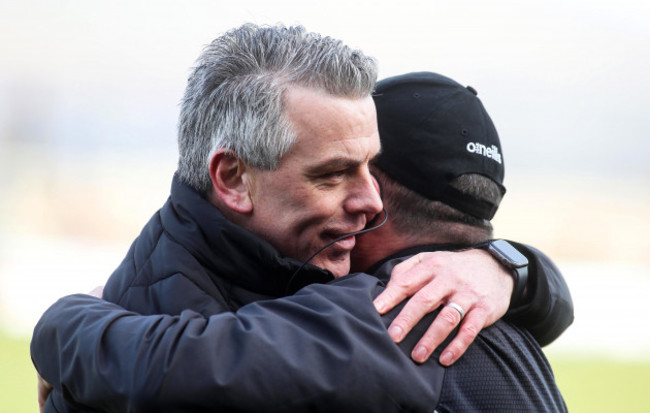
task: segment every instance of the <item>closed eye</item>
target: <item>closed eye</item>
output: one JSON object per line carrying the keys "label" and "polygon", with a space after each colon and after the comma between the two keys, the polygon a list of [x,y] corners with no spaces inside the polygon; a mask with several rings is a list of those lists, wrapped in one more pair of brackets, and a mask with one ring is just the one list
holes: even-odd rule
{"label": "closed eye", "polygon": [[321,174],[316,178],[315,183],[319,188],[324,189],[332,189],[345,182],[347,176],[349,172],[349,169],[342,169]]}
{"label": "closed eye", "polygon": [[334,171],[326,173],[322,175],[321,174],[321,178],[326,179],[338,178],[342,178],[345,175],[346,171],[347,170],[336,170],[338,171]]}

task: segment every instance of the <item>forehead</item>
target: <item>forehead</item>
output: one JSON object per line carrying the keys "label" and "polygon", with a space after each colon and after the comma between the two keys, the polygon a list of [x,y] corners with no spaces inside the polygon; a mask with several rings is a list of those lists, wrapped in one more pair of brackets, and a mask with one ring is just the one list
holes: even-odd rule
{"label": "forehead", "polygon": [[370,96],[358,98],[354,97],[334,96],[321,90],[301,87],[290,87],[285,94],[285,113],[292,127],[297,135],[297,141],[293,149],[287,154],[287,158],[299,156],[309,158],[313,161],[323,160],[329,157],[351,157],[362,161],[371,159],[379,152],[380,146],[374,102]]}

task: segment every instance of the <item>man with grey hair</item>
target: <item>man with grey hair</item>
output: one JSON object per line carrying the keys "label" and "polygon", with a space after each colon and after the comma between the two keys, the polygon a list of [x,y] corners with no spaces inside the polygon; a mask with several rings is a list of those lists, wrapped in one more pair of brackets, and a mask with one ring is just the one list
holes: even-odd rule
{"label": "man with grey hair", "polygon": [[211,159],[217,149],[226,148],[251,167],[268,171],[277,169],[282,158],[296,143],[298,136],[286,114],[285,93],[295,86],[324,92],[332,96],[360,99],[371,96],[378,72],[374,60],[334,39],[307,32],[301,27],[263,27],[247,24],[214,40],[202,53],[188,82],[182,104],[179,126],[179,160],[178,173],[181,180],[207,197],[212,190],[213,183],[209,174]]}
{"label": "man with grey hair", "polygon": [[[380,150],[374,106],[371,97],[377,74],[374,60],[334,39],[308,32],[302,27],[263,27],[247,24],[221,35],[205,48],[189,78],[179,117],[179,169],[173,181],[170,200],[155,214],[105,287],[103,298],[143,314],[177,314],[189,307],[207,316],[222,311],[233,311],[248,302],[290,294],[307,284],[326,281],[349,273],[350,252],[355,245],[355,233],[364,229],[366,222],[381,211],[382,204],[367,166]],[[481,281],[472,281],[478,290],[486,291],[485,297],[476,295],[468,306],[467,322],[475,331],[504,314],[512,283],[510,275],[488,256],[470,250],[456,272],[444,275],[453,281],[432,280],[440,292],[453,298],[457,278],[480,268],[486,274]],[[437,320],[444,337],[454,327]],[[460,332],[468,346],[472,335]],[[463,341],[458,340],[456,353],[463,352]],[[417,291],[416,284],[410,288],[411,295]]]}
{"label": "man with grey hair", "polygon": [[[370,96],[377,73],[373,60],[333,40],[298,28],[243,26],[221,36],[206,48],[191,76],[182,106],[179,133],[180,162],[169,200],[149,222],[104,290],[104,298],[142,314],[187,314],[187,308],[211,319],[221,328],[218,337],[244,343],[249,329],[240,330],[233,312],[248,303],[295,293],[301,286],[329,281],[349,273],[351,251],[364,227],[383,208],[368,166],[380,151],[373,101]],[[366,331],[357,348],[364,348],[364,341],[381,342],[376,352],[353,353],[356,363],[344,381],[328,370],[318,373],[305,364],[296,393],[286,392],[287,373],[301,364],[295,351],[289,358],[281,345],[267,347],[269,337],[287,338],[287,348],[300,342],[300,319],[293,319],[285,302],[278,301],[279,313],[262,304],[248,311],[265,313],[261,327],[265,333],[250,348],[259,351],[224,351],[220,372],[228,383],[235,383],[252,363],[270,362],[274,367],[243,376],[250,386],[221,392],[212,391],[206,400],[191,400],[187,406],[214,402],[213,406],[255,406],[261,400],[276,406],[310,405],[324,396],[346,398],[345,387],[361,380],[377,360],[395,374],[409,376],[411,385],[372,396],[376,403],[407,403],[426,384],[403,359],[385,332],[378,339],[367,332],[383,325],[375,312],[370,325],[358,325],[358,317],[335,311],[345,336],[345,324]],[[136,360],[153,363],[128,381],[98,366],[98,380],[80,373],[58,378],[48,364],[59,359],[44,360],[36,331],[33,354],[36,366],[55,387],[46,408],[69,409],[99,386],[106,396],[111,382],[126,391],[108,401],[86,400],[93,408],[110,410],[110,403],[147,403],[151,391],[162,399],[206,388],[214,383],[189,381],[181,388],[167,388],[170,369],[179,367],[178,361],[170,365],[151,353],[129,352],[149,334],[124,341],[122,351],[107,358],[136,356]],[[433,296],[448,300],[462,296],[464,308],[473,324],[464,334],[464,343],[474,330],[500,317],[507,307],[513,282],[509,274],[487,255],[470,251],[465,253],[474,268],[484,266],[485,277],[471,277],[479,287],[460,292],[446,284],[422,276],[406,294],[412,294],[423,284],[441,286]],[[364,384],[370,389],[386,389],[395,377],[387,373]],[[335,343],[324,336],[316,348],[333,346],[328,356],[340,361]],[[375,311],[368,296],[360,295],[359,311]],[[172,347],[187,349],[193,338],[179,340]],[[273,384],[285,390],[278,399],[271,399]],[[451,330],[458,322],[438,329],[438,333]],[[486,289],[485,297],[470,291]],[[454,314],[457,310],[445,307],[442,312]],[[102,341],[103,327],[94,337]],[[367,284],[368,276],[354,278]],[[421,313],[432,310],[419,305]],[[358,386],[350,392],[363,394]],[[464,350],[462,339],[456,349]],[[297,296],[298,303],[307,296]]]}

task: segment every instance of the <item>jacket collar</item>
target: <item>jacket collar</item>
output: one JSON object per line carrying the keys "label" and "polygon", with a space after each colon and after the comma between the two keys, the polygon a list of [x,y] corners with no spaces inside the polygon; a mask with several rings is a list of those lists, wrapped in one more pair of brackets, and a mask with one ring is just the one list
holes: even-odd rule
{"label": "jacket collar", "polygon": [[201,264],[216,275],[244,288],[258,293],[276,297],[291,294],[306,285],[313,283],[323,283],[334,279],[333,275],[327,270],[308,264],[294,276],[302,263],[294,259],[283,256],[269,243],[255,234],[227,220],[218,208],[213,205],[192,188],[182,182],[175,173],[172,183],[171,196],[161,210],[163,228],[167,235],[186,248]]}

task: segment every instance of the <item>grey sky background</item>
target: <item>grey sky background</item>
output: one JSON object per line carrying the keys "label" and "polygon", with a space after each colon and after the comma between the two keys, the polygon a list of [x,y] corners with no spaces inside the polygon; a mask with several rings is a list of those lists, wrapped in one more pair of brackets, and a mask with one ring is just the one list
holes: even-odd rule
{"label": "grey sky background", "polygon": [[[502,138],[508,192],[495,221],[498,235],[535,245],[557,260],[575,295],[577,322],[559,342],[582,350],[586,342],[604,353],[624,345],[634,347],[628,354],[650,358],[650,332],[636,333],[645,296],[650,289],[650,265],[647,261],[650,202],[650,147],[648,115],[650,104],[650,2],[638,0],[461,1],[333,1],[325,2],[245,0],[234,2],[212,1],[86,1],[0,1],[0,327],[27,335],[39,314],[59,295],[87,291],[104,281],[115,268],[144,223],[166,199],[176,160],[176,129],[178,106],[189,71],[203,46],[223,32],[244,22],[302,24],[308,29],[332,36],[377,58],[381,78],[411,71],[433,70],[477,89]],[[603,302],[628,301],[629,316],[610,321],[614,330],[604,337],[598,324],[609,315]]]}
{"label": "grey sky background", "polygon": [[644,1],[408,1],[334,1],[326,3],[242,1],[235,4],[216,1],[133,1],[11,1],[0,16],[4,40],[0,44],[3,61],[1,75],[4,139],[30,140],[51,145],[61,153],[102,152],[135,147],[174,154],[177,106],[190,68],[203,45],[225,30],[243,22],[301,24],[312,30],[339,38],[379,59],[380,77],[420,70],[433,70],[474,86],[490,111],[501,134],[510,176],[521,170],[540,172],[550,171],[600,177],[650,177],[650,163],[645,160],[649,147],[644,119],[650,98],[650,24],[650,6]]}

